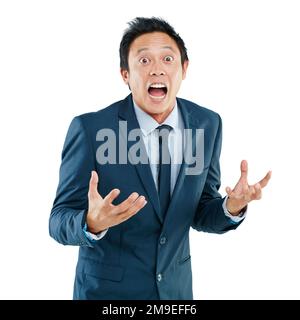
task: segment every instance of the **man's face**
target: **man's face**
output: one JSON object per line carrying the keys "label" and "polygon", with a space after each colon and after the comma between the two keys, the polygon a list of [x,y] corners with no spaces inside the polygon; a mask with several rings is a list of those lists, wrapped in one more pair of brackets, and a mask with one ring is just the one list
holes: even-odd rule
{"label": "man's face", "polygon": [[121,72],[124,82],[130,86],[133,98],[137,105],[153,117],[159,122],[162,122],[172,110],[175,104],[176,97],[182,81],[185,77],[188,64],[187,60],[182,67],[180,52],[175,41],[165,33],[159,32],[154,32],[141,35],[134,40],[130,46],[128,59],[129,71],[121,69]]}

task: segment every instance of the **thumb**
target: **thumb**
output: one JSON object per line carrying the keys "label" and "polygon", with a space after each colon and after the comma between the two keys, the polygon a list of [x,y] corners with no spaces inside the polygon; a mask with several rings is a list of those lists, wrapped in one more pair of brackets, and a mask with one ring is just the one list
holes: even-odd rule
{"label": "thumb", "polygon": [[96,171],[92,171],[91,173],[91,177],[89,183],[89,189],[88,194],[89,198],[98,198],[99,196],[101,197],[99,193],[98,192],[98,182],[99,180],[98,175]]}

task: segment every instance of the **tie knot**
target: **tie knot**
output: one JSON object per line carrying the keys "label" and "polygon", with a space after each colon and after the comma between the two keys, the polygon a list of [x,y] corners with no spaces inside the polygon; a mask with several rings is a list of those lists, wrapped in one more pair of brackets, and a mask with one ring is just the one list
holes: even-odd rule
{"label": "tie knot", "polygon": [[161,125],[156,128],[158,131],[159,142],[160,144],[164,144],[168,145],[167,140],[168,142],[170,132],[172,129],[172,127],[168,125],[164,124],[165,125]]}
{"label": "tie knot", "polygon": [[156,129],[160,132],[164,130],[170,132],[172,129],[172,127],[168,125],[164,124],[159,126],[156,128]]}

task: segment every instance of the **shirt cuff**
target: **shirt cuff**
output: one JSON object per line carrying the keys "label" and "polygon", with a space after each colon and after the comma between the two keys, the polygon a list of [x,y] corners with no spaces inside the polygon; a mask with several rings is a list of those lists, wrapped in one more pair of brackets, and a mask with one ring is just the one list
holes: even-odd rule
{"label": "shirt cuff", "polygon": [[86,222],[83,228],[83,231],[85,235],[89,240],[93,242],[102,239],[105,235],[107,233],[108,229],[106,229],[99,233],[95,234],[91,233],[88,231],[87,230],[87,225]]}
{"label": "shirt cuff", "polygon": [[237,223],[238,223],[246,217],[247,211],[247,206],[243,208],[241,212],[236,216],[232,216],[234,215],[230,214],[228,210],[227,211],[226,203],[228,196],[226,196],[224,200],[222,205],[225,215],[230,218],[232,222]]}

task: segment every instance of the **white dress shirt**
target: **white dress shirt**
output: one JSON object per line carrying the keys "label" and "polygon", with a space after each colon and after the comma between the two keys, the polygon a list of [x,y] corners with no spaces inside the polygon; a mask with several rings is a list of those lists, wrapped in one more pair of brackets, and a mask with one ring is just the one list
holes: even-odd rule
{"label": "white dress shirt", "polygon": [[155,130],[158,126],[163,125],[169,125],[174,130],[171,130],[169,135],[168,144],[171,160],[171,179],[170,184],[171,196],[174,189],[175,185],[180,169],[182,161],[181,138],[181,134],[184,129],[184,125],[183,120],[178,110],[177,103],[176,104],[172,111],[162,124],[160,124],[149,115],[140,108],[134,103],[134,108],[138,122],[140,126],[143,135],[143,139],[147,153],[152,174],[156,187],[158,189],[158,179],[159,157],[159,139],[158,130]]}

